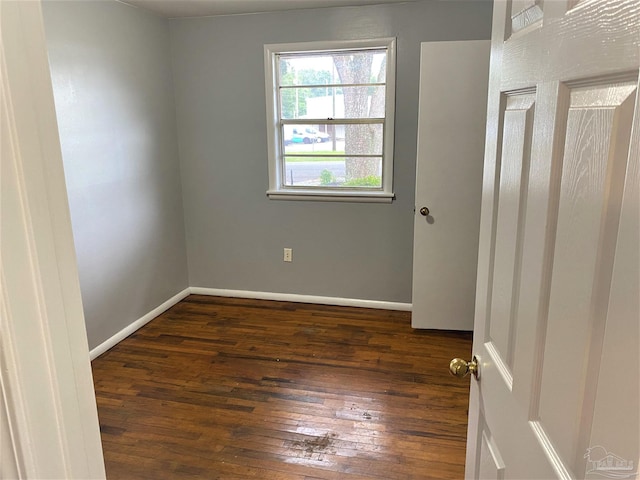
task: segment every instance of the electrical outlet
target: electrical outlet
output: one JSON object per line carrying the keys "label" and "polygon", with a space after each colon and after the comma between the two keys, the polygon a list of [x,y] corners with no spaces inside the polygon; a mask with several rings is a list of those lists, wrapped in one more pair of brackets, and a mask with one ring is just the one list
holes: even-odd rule
{"label": "electrical outlet", "polygon": [[284,262],[292,262],[292,248],[284,248]]}

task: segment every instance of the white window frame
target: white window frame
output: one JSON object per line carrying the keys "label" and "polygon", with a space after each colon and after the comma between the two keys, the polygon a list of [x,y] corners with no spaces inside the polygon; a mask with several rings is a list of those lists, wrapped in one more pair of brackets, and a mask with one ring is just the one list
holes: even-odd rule
{"label": "white window frame", "polygon": [[[327,41],[279,44],[269,44],[264,46],[266,105],[267,120],[269,179],[268,197],[274,199],[367,202],[376,202],[391,203],[394,197],[393,187],[394,122],[395,110],[395,92],[396,38],[387,38],[341,41]],[[384,131],[383,136],[382,169],[382,188],[377,190],[357,188],[333,188],[327,187],[305,188],[286,186],[281,167],[284,153],[284,142],[281,138],[277,85],[278,64],[278,54],[295,53],[314,53],[364,49],[380,49],[384,47],[387,51]],[[314,119],[308,119],[312,124]]]}

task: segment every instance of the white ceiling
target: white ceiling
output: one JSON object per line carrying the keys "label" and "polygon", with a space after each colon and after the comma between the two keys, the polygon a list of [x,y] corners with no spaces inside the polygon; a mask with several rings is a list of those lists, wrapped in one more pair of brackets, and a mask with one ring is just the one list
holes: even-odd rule
{"label": "white ceiling", "polygon": [[355,6],[391,3],[399,3],[419,0],[120,0],[125,3],[152,11],[159,15],[170,18],[256,13],[287,10],[343,6]]}

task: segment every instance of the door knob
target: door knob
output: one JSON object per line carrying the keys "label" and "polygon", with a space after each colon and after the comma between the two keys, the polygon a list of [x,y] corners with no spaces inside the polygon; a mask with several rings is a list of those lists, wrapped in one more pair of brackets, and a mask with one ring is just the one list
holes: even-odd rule
{"label": "door knob", "polygon": [[426,206],[422,206],[419,211],[421,215],[426,216],[428,216],[430,212],[429,208],[427,208]]}
{"label": "door knob", "polygon": [[479,378],[479,363],[478,359],[474,354],[472,361],[468,362],[460,358],[454,358],[450,363],[449,367],[450,373],[458,378],[463,378],[470,373],[478,380]]}

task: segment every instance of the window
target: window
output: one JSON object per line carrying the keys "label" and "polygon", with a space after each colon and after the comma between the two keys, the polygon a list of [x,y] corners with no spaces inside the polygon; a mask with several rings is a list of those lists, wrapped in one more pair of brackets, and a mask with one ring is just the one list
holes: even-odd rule
{"label": "window", "polygon": [[265,45],[265,55],[269,160],[269,197],[322,200],[391,202],[394,196],[392,190],[395,81],[395,38],[360,41]]}

